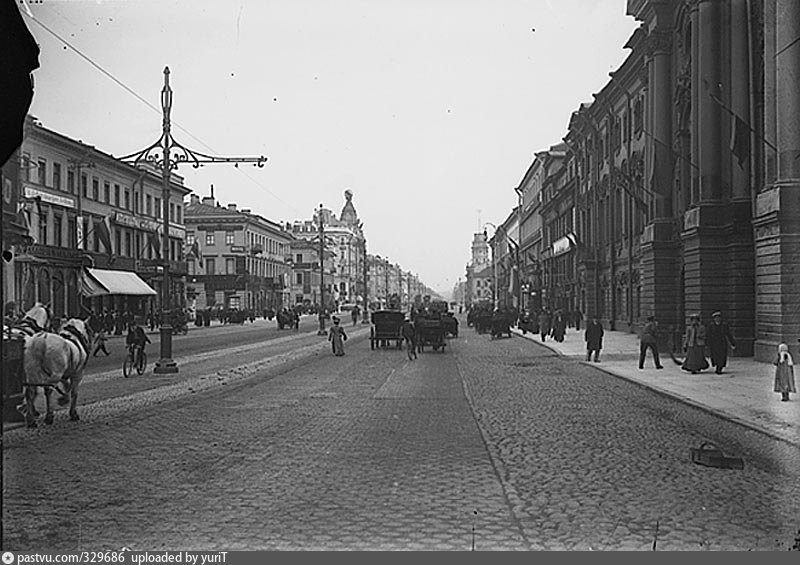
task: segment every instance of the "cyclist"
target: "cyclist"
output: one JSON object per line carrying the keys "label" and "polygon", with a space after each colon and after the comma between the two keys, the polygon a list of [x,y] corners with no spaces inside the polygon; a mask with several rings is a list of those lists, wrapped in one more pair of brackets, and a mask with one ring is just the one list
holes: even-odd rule
{"label": "cyclist", "polygon": [[129,349],[133,348],[134,354],[134,362],[135,366],[138,366],[140,362],[140,356],[139,352],[144,350],[147,343],[152,343],[141,326],[139,326],[134,322],[129,323],[129,330],[126,339],[126,345]]}

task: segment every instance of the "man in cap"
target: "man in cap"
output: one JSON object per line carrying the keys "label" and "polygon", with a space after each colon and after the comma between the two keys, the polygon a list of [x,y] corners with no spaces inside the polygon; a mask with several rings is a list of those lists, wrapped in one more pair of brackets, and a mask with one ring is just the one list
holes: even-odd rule
{"label": "man in cap", "polygon": [[727,324],[722,319],[722,315],[720,311],[716,311],[712,313],[712,321],[707,328],[706,337],[710,352],[711,363],[715,368],[715,374],[722,374],[724,366],[726,366],[729,343],[732,350],[736,349],[736,343]]}

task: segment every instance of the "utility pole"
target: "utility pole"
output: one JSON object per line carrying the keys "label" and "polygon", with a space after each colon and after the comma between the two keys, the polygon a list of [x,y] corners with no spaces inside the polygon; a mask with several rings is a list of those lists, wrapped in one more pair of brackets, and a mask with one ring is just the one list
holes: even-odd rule
{"label": "utility pole", "polygon": [[161,172],[162,180],[163,222],[162,255],[163,267],[163,278],[161,291],[162,321],[160,329],[160,358],[154,366],[154,374],[173,374],[178,372],[178,365],[172,358],[171,296],[169,231],[170,224],[169,208],[171,173],[182,162],[191,163],[196,168],[209,163],[232,163],[249,162],[261,168],[267,157],[216,157],[194,151],[180,144],[172,137],[171,128],[172,91],[169,81],[170,70],[165,66],[164,71],[164,85],[161,92],[162,114],[162,134],[156,142],[142,150],[118,159],[136,166],[142,163],[148,163]]}
{"label": "utility pole", "polygon": [[320,281],[320,301],[319,324],[319,329],[316,335],[323,336],[327,336],[327,331],[325,327],[325,294],[324,271],[324,256],[325,242],[323,218],[323,206],[321,202],[318,211],[319,249]]}

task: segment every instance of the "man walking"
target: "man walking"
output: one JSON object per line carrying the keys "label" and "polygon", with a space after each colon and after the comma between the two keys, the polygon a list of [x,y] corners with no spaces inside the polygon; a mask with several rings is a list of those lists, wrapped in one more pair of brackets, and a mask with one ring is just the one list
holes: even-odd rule
{"label": "man walking", "polygon": [[550,316],[547,310],[543,310],[539,316],[539,326],[541,337],[541,341],[545,343],[546,336],[550,334],[551,328],[551,321]]}
{"label": "man walking", "polygon": [[587,356],[586,360],[590,361],[593,353],[594,358],[594,362],[599,362],[599,355],[602,348],[602,341],[604,333],[603,328],[596,315],[593,315],[588,323],[587,322],[585,333],[585,340],[587,344]]}
{"label": "man walking", "polygon": [[410,319],[406,317],[401,327],[400,331],[406,346],[408,360],[417,359],[416,330],[414,325]]}
{"label": "man walking", "polygon": [[657,344],[657,323],[654,316],[648,316],[647,321],[641,332],[640,343],[639,370],[643,369],[647,351],[649,348],[652,352],[656,369],[662,369],[663,367],[660,362]]}
{"label": "man walking", "polygon": [[728,343],[731,349],[735,351],[736,345],[735,341],[727,324],[723,321],[721,312],[717,311],[712,314],[712,321],[708,326],[706,332],[706,342],[710,351],[711,363],[715,368],[715,374],[722,374],[723,370],[727,362]]}

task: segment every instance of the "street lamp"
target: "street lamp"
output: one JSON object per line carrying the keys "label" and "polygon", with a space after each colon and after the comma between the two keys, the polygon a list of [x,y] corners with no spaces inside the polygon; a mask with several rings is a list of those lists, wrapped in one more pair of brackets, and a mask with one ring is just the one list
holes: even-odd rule
{"label": "street lamp", "polygon": [[169,68],[165,67],[163,72],[164,76],[164,85],[161,92],[162,114],[162,134],[156,142],[142,150],[118,159],[136,166],[143,162],[149,163],[156,169],[161,171],[162,179],[163,223],[162,253],[163,271],[163,278],[161,291],[162,321],[160,328],[160,358],[154,366],[154,374],[172,374],[178,372],[178,365],[172,358],[172,327],[170,323],[171,298],[170,279],[170,254],[169,235],[170,219],[169,215],[170,183],[171,170],[177,169],[179,164],[191,162],[194,169],[209,163],[231,163],[250,162],[259,167],[263,167],[266,157],[216,157],[194,151],[180,144],[172,138],[170,116],[172,104],[172,90],[169,83]]}

